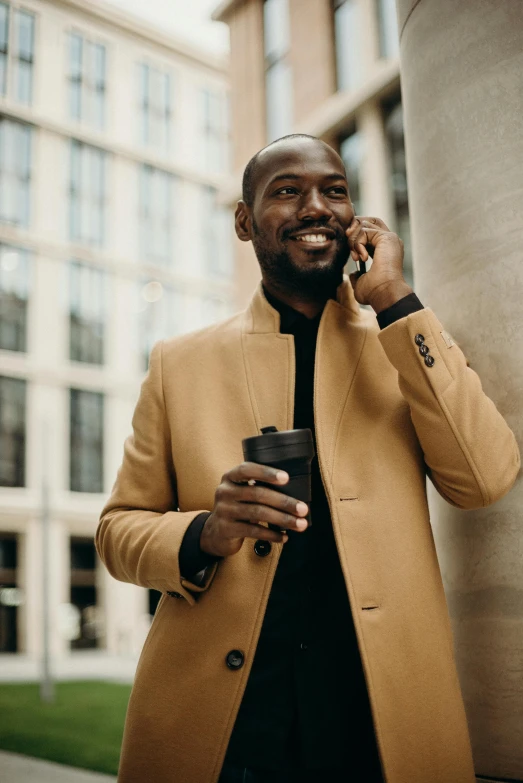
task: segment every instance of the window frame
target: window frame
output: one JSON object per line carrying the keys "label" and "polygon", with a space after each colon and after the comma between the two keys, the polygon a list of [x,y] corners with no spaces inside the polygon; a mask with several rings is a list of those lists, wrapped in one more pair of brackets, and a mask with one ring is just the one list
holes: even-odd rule
{"label": "window frame", "polygon": [[[72,27],[66,32],[67,40],[67,59],[66,76],[68,88],[67,113],[68,120],[98,131],[106,131],[107,124],[108,62],[108,43],[96,36],[92,36],[76,27]],[[80,53],[78,73],[74,73],[72,47],[73,39],[77,39],[80,43]],[[92,55],[95,50],[102,51],[103,69],[102,80],[98,76],[96,66],[92,67],[97,58]],[[78,107],[78,117],[72,110],[73,103],[72,92],[75,84],[79,94]],[[96,112],[92,110],[99,100],[101,108],[99,120],[96,119]]]}
{"label": "window frame", "polygon": [[[332,27],[334,54],[336,83],[336,89],[338,92],[343,91],[351,92],[359,88],[364,82],[362,65],[361,60],[361,31],[359,31],[357,21],[353,27],[355,33],[354,40],[358,43],[354,50],[353,58],[358,64],[354,71],[349,67],[342,68],[342,50],[338,44],[338,35],[337,12],[342,8],[351,4],[354,13],[357,17],[360,13],[360,9],[358,0],[333,0],[332,5]],[[352,51],[349,46],[348,51]],[[346,62],[348,58],[344,58]]]}
{"label": "window frame", "polygon": [[[166,155],[171,152],[173,140],[173,115],[175,79],[172,67],[154,64],[147,59],[137,61],[138,76],[137,80],[138,90],[138,106],[140,118],[138,125],[139,129],[139,142],[141,146],[159,148],[162,154]],[[152,98],[154,97],[154,79],[162,78],[165,82],[164,102],[161,108]],[[164,141],[157,141],[159,128]]]}
{"label": "window frame", "polygon": [[[70,492],[97,494],[104,493],[105,443],[105,402],[106,396],[103,392],[69,386],[69,483],[68,488]],[[81,395],[87,395],[99,401],[99,418],[97,431],[93,437],[94,427],[84,425],[83,429],[88,432],[91,437],[82,444],[82,423],[79,416],[74,423],[73,418],[75,411],[81,411],[81,404],[73,402],[80,399]],[[98,452],[93,460],[99,464],[98,470],[97,481],[89,487],[89,482],[92,477],[90,470],[85,468],[87,463],[82,465],[82,460],[86,458],[86,454],[91,457],[95,448]]]}
{"label": "window frame", "polygon": [[[32,254],[28,249],[17,245],[0,241],[0,306],[5,292],[6,296],[13,294],[13,289],[18,289],[15,293],[17,301],[0,308],[0,350],[4,350],[19,353],[28,353],[29,297],[30,297],[32,265]],[[6,285],[5,291],[2,282],[4,275],[8,275],[11,270],[6,269],[4,265],[5,255],[10,252],[18,254],[21,258],[24,269],[18,272],[19,277],[13,281],[12,289],[8,290]],[[2,334],[4,329],[9,327],[9,319],[1,317],[8,310],[23,311],[19,320],[14,318],[14,329],[22,334],[14,342],[20,347],[9,347],[3,343]],[[7,323],[7,327],[3,323],[4,319]]]}
{"label": "window frame", "polygon": [[[69,361],[81,364],[88,364],[100,367],[104,366],[106,362],[107,306],[107,274],[104,269],[76,258],[71,258],[68,263],[68,293],[69,317],[68,321],[69,331]],[[74,276],[76,272],[78,276],[77,286],[80,291],[82,284],[82,274],[89,277],[89,289],[97,288],[95,300],[101,303],[99,314],[100,318],[96,319],[82,312],[81,294],[78,303],[78,313],[74,313],[74,291],[75,285]],[[86,349],[84,335],[90,333],[95,342]],[[75,345],[79,349],[77,356],[73,355]],[[79,335],[81,339],[75,340],[75,335]]]}
{"label": "window frame", "polygon": [[[268,26],[267,21],[268,15],[265,11],[269,3],[279,0],[263,0],[263,40],[264,62],[264,90],[265,122],[266,141],[269,143],[277,138],[292,132],[294,119],[292,71],[290,60],[290,38],[291,34],[290,25],[290,15],[289,0],[281,0],[285,5],[286,20],[284,26],[286,37],[285,45],[280,48],[276,45],[269,49],[267,32]],[[277,94],[275,76],[284,77],[287,81],[285,89],[289,93],[285,96],[288,100],[287,113],[280,126],[282,112],[271,114],[270,100]]]}
{"label": "window frame", "polygon": [[[14,377],[0,373],[0,487],[21,488],[26,487],[27,449],[27,426],[28,412],[27,408],[28,394],[28,381],[24,378]],[[23,411],[20,420],[14,428],[6,433],[4,429],[3,404],[3,392],[1,388],[3,381],[17,385],[19,390],[14,396],[18,404],[20,397],[20,390],[22,390],[23,398],[22,404],[16,406]],[[4,438],[10,446],[14,440],[13,456],[11,468],[15,477],[13,482],[3,482],[3,476],[4,469],[1,464],[5,459],[6,450]],[[17,438],[22,442],[17,444]]]}
{"label": "window frame", "polygon": [[[7,115],[0,114],[0,201],[1,197],[1,188],[10,180],[15,183],[16,193],[13,198],[13,202],[16,202],[16,216],[14,220],[4,216],[0,212],[0,223],[28,229],[30,224],[31,214],[31,180],[32,136],[33,126],[28,123],[14,119]],[[26,149],[23,156],[17,155],[15,162],[16,166],[5,166],[3,151],[6,149],[7,142],[13,140],[4,135],[6,133],[24,133],[24,145]],[[17,152],[23,148],[16,144]],[[26,153],[27,160],[22,160]]]}
{"label": "window frame", "polygon": [[[178,177],[170,172],[157,166],[142,162],[138,164],[138,215],[139,249],[142,262],[162,268],[173,268],[175,233],[174,206],[176,199],[176,190],[180,185]],[[157,193],[160,188],[166,189],[166,200],[160,200],[160,207],[165,205],[165,212],[161,213],[160,209],[157,209],[158,203]],[[162,236],[162,244],[166,245],[160,252],[156,252],[157,246],[150,238],[155,236]],[[156,230],[159,225],[161,230]]]}
{"label": "window frame", "polygon": [[[106,235],[107,217],[106,213],[108,202],[107,184],[109,155],[105,149],[79,140],[73,137],[70,141],[69,185],[68,190],[69,205],[69,240],[74,243],[99,248],[104,247],[107,239]],[[85,165],[82,155],[93,155],[95,152],[98,156],[99,172],[101,185],[98,193],[92,189],[92,177],[90,176],[88,193],[82,178]],[[83,211],[86,207],[86,203],[90,203],[88,232],[83,230],[86,217]],[[89,167],[91,176],[93,174],[92,160]],[[78,174],[78,182],[75,182],[75,169]],[[75,163],[75,150],[79,152]],[[93,229],[93,222],[97,228]]]}
{"label": "window frame", "polygon": [[[0,96],[9,98],[18,104],[25,106],[32,106],[34,95],[34,73],[37,25],[37,19],[38,15],[34,10],[24,6],[0,0],[0,4],[7,9],[7,33],[5,45],[0,51],[0,55],[5,58],[4,77],[4,85],[0,84]],[[19,30],[19,15],[25,15],[31,19],[31,49],[29,57],[20,56],[20,47],[17,34]],[[19,86],[19,75],[20,63],[30,66],[28,70],[30,75],[29,82],[29,96],[27,100],[21,99],[18,94]]]}

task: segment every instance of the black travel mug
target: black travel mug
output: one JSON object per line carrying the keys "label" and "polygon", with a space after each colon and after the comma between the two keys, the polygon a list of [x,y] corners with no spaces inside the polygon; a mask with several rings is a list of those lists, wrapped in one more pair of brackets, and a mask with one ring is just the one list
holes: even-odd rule
{"label": "black travel mug", "polygon": [[[315,454],[312,431],[308,428],[279,431],[275,426],[261,428],[262,435],[247,438],[242,441],[243,453],[245,461],[266,465],[286,471],[289,476],[289,481],[284,485],[278,485],[257,481],[257,483],[305,502],[309,508],[309,512],[305,518],[311,527],[311,514],[310,510],[311,494],[311,462]],[[281,528],[275,525],[269,524],[269,528],[281,533]]]}

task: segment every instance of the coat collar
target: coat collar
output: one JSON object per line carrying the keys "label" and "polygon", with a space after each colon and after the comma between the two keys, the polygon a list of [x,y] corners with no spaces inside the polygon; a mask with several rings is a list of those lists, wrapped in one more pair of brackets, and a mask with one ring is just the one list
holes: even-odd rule
{"label": "coat collar", "polygon": [[[346,275],[338,288],[336,298],[328,300],[321,316],[316,351],[314,394],[314,410],[318,450],[324,481],[332,474],[336,444],[342,413],[347,410],[345,404],[361,355],[367,334],[367,322],[355,299],[349,278]],[[295,378],[294,339],[292,335],[280,333],[280,314],[266,299],[260,282],[244,315],[241,344],[244,358],[248,391],[257,433],[262,427],[273,425],[282,430],[293,429]]]}
{"label": "coat collar", "polygon": [[[243,332],[250,334],[280,333],[280,312],[270,304],[264,294],[262,282],[260,281],[245,313]],[[358,321],[361,317],[361,312],[354,295],[351,283],[347,275],[343,275],[343,282],[338,286],[336,293],[336,300],[328,300],[324,309],[323,313],[336,302],[346,311],[345,315],[349,321]]]}

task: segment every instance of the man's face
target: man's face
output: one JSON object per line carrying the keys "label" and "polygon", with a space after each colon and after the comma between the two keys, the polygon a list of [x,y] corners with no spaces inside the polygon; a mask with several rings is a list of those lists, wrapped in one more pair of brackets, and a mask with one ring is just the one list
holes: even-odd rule
{"label": "man's face", "polygon": [[251,212],[250,237],[265,278],[272,282],[275,287],[314,298],[330,293],[341,282],[343,270],[349,256],[349,245],[345,232],[355,214],[350,200],[344,166],[338,155],[324,143],[308,140],[291,140],[275,145],[262,154],[258,160],[255,174],[256,182],[255,197]]}

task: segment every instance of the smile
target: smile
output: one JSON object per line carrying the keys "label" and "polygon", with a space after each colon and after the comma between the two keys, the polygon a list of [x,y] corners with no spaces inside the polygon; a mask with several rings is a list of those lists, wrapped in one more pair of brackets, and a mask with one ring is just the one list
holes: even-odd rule
{"label": "smile", "polygon": [[331,237],[330,237],[323,233],[308,233],[306,234],[299,235],[292,237],[292,239],[303,244],[313,245],[316,247],[322,247],[328,245],[332,241]]}

